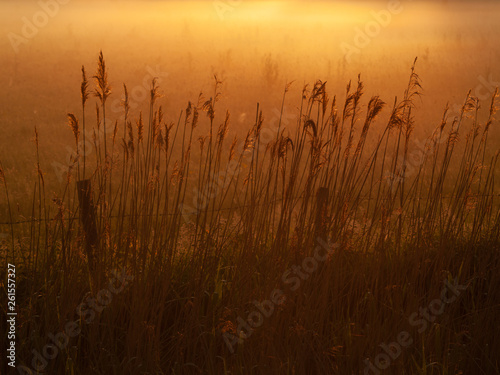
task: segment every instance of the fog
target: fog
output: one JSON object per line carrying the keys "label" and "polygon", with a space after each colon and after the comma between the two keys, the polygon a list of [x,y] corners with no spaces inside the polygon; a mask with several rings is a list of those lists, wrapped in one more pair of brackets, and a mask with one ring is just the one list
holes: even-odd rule
{"label": "fog", "polygon": [[[396,11],[390,9],[390,2],[252,2],[248,1],[166,2],[81,2],[75,0],[64,3],[60,1],[45,10],[39,2],[0,2],[0,62],[2,68],[0,74],[0,157],[6,168],[29,180],[33,171],[34,153],[32,140],[36,126],[40,136],[41,153],[46,172],[50,173],[52,160],[68,160],[68,145],[72,146],[72,135],[66,124],[66,112],[80,113],[80,94],[81,66],[85,65],[89,77],[95,72],[97,55],[102,48],[105,57],[113,92],[108,103],[110,121],[120,117],[119,102],[123,95],[123,83],[127,84],[131,97],[133,116],[148,108],[147,93],[153,75],[159,78],[162,105],[168,121],[175,121],[188,101],[196,102],[201,91],[207,98],[212,96],[214,73],[223,82],[219,118],[229,108],[233,132],[252,126],[257,101],[267,119],[280,107],[285,84],[294,80],[285,103],[289,116],[296,116],[303,85],[318,80],[327,81],[328,92],[343,100],[347,82],[360,74],[365,86],[365,102],[373,95],[379,95],[388,103],[403,95],[414,58],[418,57],[416,70],[422,80],[423,94],[416,112],[416,134],[423,137],[439,123],[446,102],[452,107],[462,103],[469,89],[484,102],[483,107],[487,109],[493,88],[500,83],[499,5],[491,2],[401,2]],[[91,107],[87,116],[92,118]]]}

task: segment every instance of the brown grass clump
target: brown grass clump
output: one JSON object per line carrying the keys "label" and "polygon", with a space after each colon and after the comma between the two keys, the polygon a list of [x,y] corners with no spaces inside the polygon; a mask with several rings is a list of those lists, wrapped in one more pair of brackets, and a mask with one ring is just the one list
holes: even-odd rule
{"label": "brown grass clump", "polygon": [[[362,374],[382,350],[381,345],[396,341],[400,332],[407,332],[413,342],[389,362],[387,374],[499,373],[498,341],[500,220],[497,153],[491,153],[487,135],[495,128],[496,91],[492,98],[486,123],[479,122],[479,101],[468,93],[457,119],[448,118],[448,108],[417,159],[414,142],[416,100],[421,94],[421,84],[413,63],[406,91],[390,107],[376,95],[363,104],[364,88],[360,76],[355,87],[348,83],[344,102],[328,93],[325,81],[303,89],[295,128],[286,128],[280,119],[271,140],[262,138],[268,123],[258,104],[254,121],[247,132],[231,137],[231,112],[219,110],[221,81],[215,76],[214,91],[208,100],[201,95],[174,118],[162,110],[157,80],[151,82],[148,113],[131,114],[126,85],[122,102],[125,120],[115,121],[112,135],[106,132],[106,100],[111,94],[104,57],[100,52],[95,80],[96,118],[94,129],[95,153],[87,156],[85,146],[75,158],[62,193],[47,200],[39,157],[29,220],[11,227],[11,238],[2,241],[2,255],[18,265],[18,365],[32,366],[32,350],[42,351],[51,332],[60,332],[70,320],[82,331],[43,368],[47,373],[90,374]],[[90,179],[93,209],[97,234],[92,253],[97,267],[91,267],[85,251],[89,238],[75,181]],[[467,286],[442,313],[412,325],[441,293],[445,280]],[[123,270],[131,282],[106,304],[103,293],[115,270]],[[259,301],[271,301],[275,289],[284,295],[257,327]],[[82,133],[85,138],[87,102],[90,97],[85,71],[82,66]],[[7,185],[8,173],[0,166],[0,175],[9,205],[9,223],[19,220],[11,211]],[[67,114],[78,148],[80,131],[79,115]],[[81,303],[96,303],[89,323],[81,313]],[[313,256],[322,247],[331,254],[318,260]]]}

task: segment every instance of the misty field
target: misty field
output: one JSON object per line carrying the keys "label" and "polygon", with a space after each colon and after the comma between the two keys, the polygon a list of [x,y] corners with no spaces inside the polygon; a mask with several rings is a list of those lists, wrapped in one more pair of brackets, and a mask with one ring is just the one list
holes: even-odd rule
{"label": "misty field", "polygon": [[500,4],[496,1],[258,1],[246,0],[176,1],[0,0],[0,332],[0,374],[197,374],[270,375],[363,374],[433,375],[500,374],[500,125],[498,119],[500,75]]}
{"label": "misty field", "polygon": [[[301,87],[297,117],[282,116],[293,82],[284,85],[281,106],[267,117],[258,102],[248,128],[229,137],[233,120],[229,110],[219,107],[223,83],[215,74],[212,87],[178,112],[177,121],[167,121],[156,78],[149,82],[147,113],[131,111],[127,85],[110,88],[105,60],[102,52],[92,73],[81,67],[80,108],[67,115],[68,133],[73,135],[73,153],[59,193],[47,190],[37,126],[33,131],[36,164],[30,197],[19,203],[11,199],[10,181],[17,178],[0,165],[2,187],[2,264],[15,264],[17,373],[84,374],[373,374],[491,374],[499,373],[499,315],[500,212],[498,148],[489,144],[499,126],[495,117],[498,89],[484,102],[466,91],[457,113],[446,107],[428,139],[415,139],[414,132],[422,87],[417,61],[410,68],[404,90],[388,103],[376,95],[365,99],[362,78],[347,84],[341,101],[322,80]],[[114,95],[120,98],[121,113],[110,119],[109,102]],[[7,304],[2,310],[2,328],[7,322]],[[21,213],[20,207],[28,207],[28,214]],[[3,283],[8,269],[1,270]]]}

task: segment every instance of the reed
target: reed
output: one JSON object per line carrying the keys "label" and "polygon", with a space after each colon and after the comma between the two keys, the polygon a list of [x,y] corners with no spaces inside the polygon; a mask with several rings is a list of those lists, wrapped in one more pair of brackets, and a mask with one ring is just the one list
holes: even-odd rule
{"label": "reed", "polygon": [[[496,335],[499,293],[500,207],[498,184],[498,151],[492,153],[488,135],[497,123],[495,116],[498,91],[493,94],[486,123],[479,121],[480,102],[468,93],[458,117],[450,120],[447,108],[428,141],[418,164],[411,166],[417,102],[422,86],[413,63],[406,89],[390,108],[378,95],[365,100],[363,83],[359,75],[355,85],[347,84],[344,101],[328,93],[326,81],[303,87],[296,126],[287,129],[279,118],[276,135],[265,144],[261,135],[267,124],[265,111],[257,103],[254,121],[244,133],[231,137],[231,113],[218,108],[223,83],[215,76],[212,96],[206,100],[202,94],[177,115],[162,112],[160,89],[155,79],[151,83],[148,113],[131,113],[127,87],[123,85],[123,123],[115,121],[112,136],[107,137],[106,100],[111,95],[105,60],[101,51],[95,76],[96,121],[93,127],[96,155],[85,155],[86,108],[90,91],[83,66],[81,86],[82,116],[67,114],[77,147],[83,133],[83,147],[70,170],[63,194],[47,203],[36,129],[37,177],[33,194],[31,220],[17,232],[11,225],[10,256],[21,262],[19,277],[20,340],[18,354],[19,363],[30,366],[32,349],[41,350],[49,332],[57,332],[67,321],[77,319],[81,334],[54,359],[49,361],[45,370],[51,373],[295,374],[322,373],[364,373],[364,359],[380,354],[380,344],[393,341],[401,331],[409,331],[414,342],[384,371],[389,374],[499,373],[496,355],[500,350]],[[99,242],[95,269],[88,267],[75,180],[90,179],[98,211],[97,230]],[[223,334],[237,335],[238,316],[245,318],[255,309],[252,301],[264,301],[276,287],[285,291],[286,299],[249,338],[239,341],[233,355],[225,345]],[[456,278],[468,288],[424,333],[408,323],[408,316],[440,295],[444,279]],[[114,269],[123,269],[135,279],[96,314],[95,320],[87,325],[75,310],[90,292],[95,297]],[[327,260],[308,273],[304,261],[313,255],[319,233],[339,245]],[[7,191],[8,173],[0,167],[0,175],[7,195],[9,222],[15,221]],[[301,287],[293,291],[283,275],[292,268]],[[284,86],[281,114],[290,86]],[[17,240],[27,234],[29,242]]]}

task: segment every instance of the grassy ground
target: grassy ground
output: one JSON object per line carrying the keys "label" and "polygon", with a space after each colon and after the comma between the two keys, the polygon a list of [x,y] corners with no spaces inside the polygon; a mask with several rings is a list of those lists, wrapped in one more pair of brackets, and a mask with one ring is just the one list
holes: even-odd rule
{"label": "grassy ground", "polygon": [[[16,265],[17,373],[94,374],[309,374],[328,373],[351,374],[438,374],[499,373],[498,342],[500,222],[497,153],[488,143],[488,136],[495,127],[495,92],[490,103],[482,103],[488,120],[478,121],[479,101],[468,93],[458,115],[449,117],[446,109],[429,140],[417,142],[412,137],[420,81],[413,65],[405,92],[389,106],[375,95],[362,107],[363,82],[349,83],[343,104],[328,95],[326,84],[320,81],[304,89],[297,124],[267,121],[257,105],[254,126],[234,139],[226,139],[231,120],[230,112],[219,112],[220,83],[215,76],[214,91],[185,107],[176,123],[164,123],[162,109],[157,105],[158,86],[152,81],[149,113],[133,119],[124,86],[123,115],[113,123],[104,122],[110,90],[105,62],[101,54],[92,86],[82,69],[82,112],[67,115],[78,151],[66,176],[66,188],[55,197],[46,193],[44,174],[38,164],[29,214],[21,218],[9,196],[9,174],[1,170],[6,210],[4,221],[21,221],[13,226],[2,224],[2,260]],[[372,128],[384,112],[388,119],[375,134]],[[77,207],[87,194],[93,196],[86,206]],[[76,182],[85,180],[93,186],[87,191]],[[35,134],[35,153],[40,152]]]}

